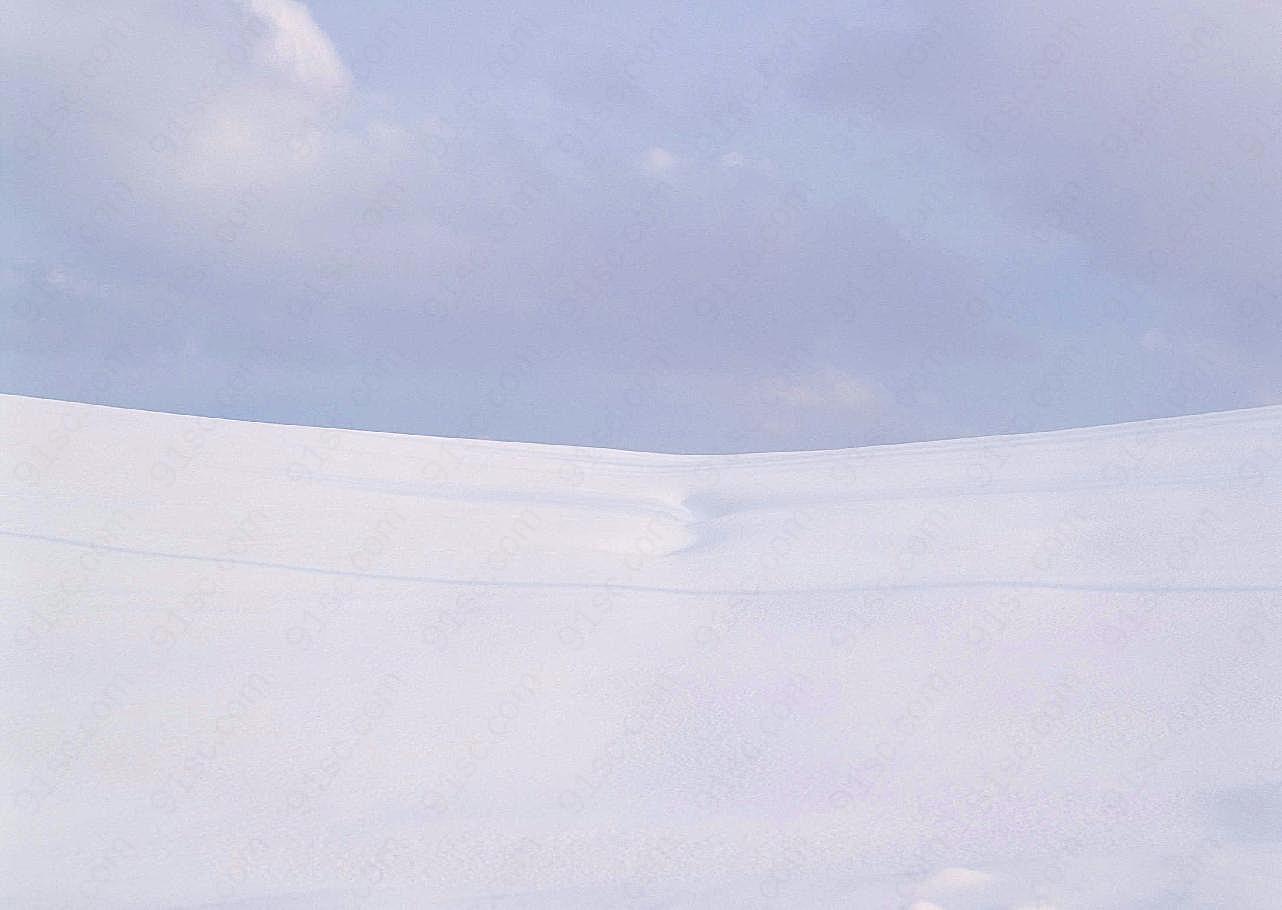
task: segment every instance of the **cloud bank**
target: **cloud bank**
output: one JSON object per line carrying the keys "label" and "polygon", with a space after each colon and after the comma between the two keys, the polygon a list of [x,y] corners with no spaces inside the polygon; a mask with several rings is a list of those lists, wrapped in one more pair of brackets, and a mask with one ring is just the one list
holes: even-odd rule
{"label": "cloud bank", "polygon": [[1070,9],[809,4],[790,11],[637,6],[607,18],[550,4],[519,11],[483,6],[464,14],[391,1],[351,7],[288,0],[201,0],[181,5],[18,3],[3,41],[6,240],[0,275],[0,384],[5,391],[257,419],[683,451],[819,447],[1046,428],[1282,401],[1282,173],[1280,22],[1265,6],[1169,3],[1137,11],[1093,2]]}

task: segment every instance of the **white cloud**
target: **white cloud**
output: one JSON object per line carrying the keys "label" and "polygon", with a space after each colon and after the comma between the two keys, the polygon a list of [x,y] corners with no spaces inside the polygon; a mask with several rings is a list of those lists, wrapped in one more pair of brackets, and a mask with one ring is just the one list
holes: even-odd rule
{"label": "white cloud", "polygon": [[961,867],[946,867],[940,869],[917,885],[916,890],[923,898],[912,905],[907,910],[943,910],[938,904],[924,898],[939,898],[947,900],[950,896],[987,887],[995,879],[992,874],[978,870]]}
{"label": "white cloud", "polygon": [[[375,105],[355,89],[347,66],[306,5],[295,0],[244,0],[196,4],[184,12],[161,6],[144,14],[125,5],[100,10],[52,0],[22,11],[23,23],[3,42],[14,51],[6,69],[13,96],[29,107],[13,116],[28,150],[18,180],[61,187],[48,203],[90,243],[127,235],[141,248],[219,259],[235,254],[247,262],[278,262],[283,255],[325,261],[329,245],[346,243],[365,206],[401,174],[401,167],[415,152],[419,132],[375,115]],[[62,97],[75,99],[74,110],[58,114]],[[166,215],[160,229],[152,212]]]}
{"label": "white cloud", "polygon": [[828,409],[867,415],[875,414],[883,404],[884,397],[879,387],[870,381],[831,367],[804,374],[773,376],[762,381],[757,391],[768,402],[790,407],[810,409]]}
{"label": "white cloud", "polygon": [[248,9],[269,24],[269,31],[259,48],[261,59],[289,76],[299,85],[327,95],[345,91],[350,83],[350,75],[330,40],[315,22],[307,8],[294,0],[247,0]]}
{"label": "white cloud", "polygon": [[931,893],[941,893],[972,889],[984,886],[991,882],[994,878],[991,874],[976,870],[960,867],[947,867],[940,870],[922,883],[922,889]]}
{"label": "white cloud", "polygon": [[675,156],[666,149],[657,146],[649,148],[644,157],[643,165],[646,170],[652,173],[663,173],[673,168],[676,162]]}

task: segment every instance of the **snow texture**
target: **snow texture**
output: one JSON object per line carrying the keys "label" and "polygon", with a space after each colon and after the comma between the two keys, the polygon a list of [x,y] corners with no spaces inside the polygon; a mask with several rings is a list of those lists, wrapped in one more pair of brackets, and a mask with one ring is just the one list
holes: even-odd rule
{"label": "snow texture", "polygon": [[682,456],[270,425],[169,415],[0,396],[0,549],[4,610],[0,905],[8,907],[728,907],[981,908],[1280,907],[1282,899],[1282,407],[1057,432],[822,452]]}

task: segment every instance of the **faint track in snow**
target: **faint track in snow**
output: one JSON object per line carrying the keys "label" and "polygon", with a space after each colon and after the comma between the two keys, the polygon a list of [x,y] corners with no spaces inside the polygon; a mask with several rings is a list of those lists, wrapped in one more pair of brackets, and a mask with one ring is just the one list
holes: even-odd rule
{"label": "faint track in snow", "polygon": [[1282,593],[1282,585],[1144,585],[1128,583],[1077,584],[1029,580],[962,580],[905,584],[875,585],[854,584],[803,588],[763,589],[698,589],[661,586],[563,581],[486,580],[432,576],[372,573],[239,558],[205,556],[101,544],[50,535],[33,534],[0,529],[0,536],[142,557],[237,565],[253,568],[296,572],[304,574],[423,584],[529,589],[609,590],[693,596],[788,596],[799,594],[834,594],[869,591],[911,591],[973,589],[1035,589],[1108,593]]}

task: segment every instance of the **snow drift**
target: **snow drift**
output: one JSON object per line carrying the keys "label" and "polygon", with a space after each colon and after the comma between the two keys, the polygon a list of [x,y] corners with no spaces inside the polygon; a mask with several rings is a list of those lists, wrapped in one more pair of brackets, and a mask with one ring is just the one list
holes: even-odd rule
{"label": "snow drift", "polygon": [[4,571],[2,904],[17,907],[900,907],[1282,907],[1282,407],[1059,432],[822,452],[680,456],[255,424],[0,396],[0,566]]}

